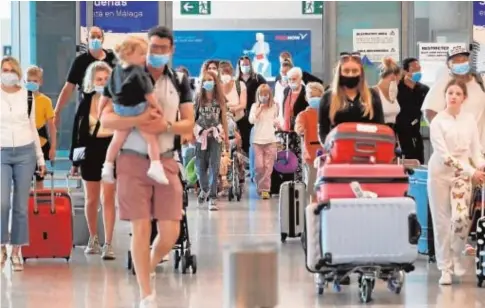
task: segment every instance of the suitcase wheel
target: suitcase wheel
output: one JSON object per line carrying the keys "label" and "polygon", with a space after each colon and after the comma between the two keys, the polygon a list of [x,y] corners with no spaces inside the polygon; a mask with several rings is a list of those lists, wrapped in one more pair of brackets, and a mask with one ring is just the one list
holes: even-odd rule
{"label": "suitcase wheel", "polygon": [[479,279],[477,283],[477,286],[480,288],[482,288],[483,284],[483,279]]}
{"label": "suitcase wheel", "polygon": [[65,257],[67,263],[68,262],[70,261],[70,255],[69,257]]}
{"label": "suitcase wheel", "polygon": [[284,243],[285,243],[288,235],[287,233],[281,233],[281,242]]}
{"label": "suitcase wheel", "polygon": [[317,289],[317,294],[319,295],[323,295],[324,293],[324,287],[320,286],[318,286]]}
{"label": "suitcase wheel", "polygon": [[333,289],[336,293],[340,293],[342,289],[340,284],[336,282],[333,284]]}
{"label": "suitcase wheel", "polygon": [[402,270],[398,272],[393,276],[388,278],[387,282],[387,286],[390,291],[394,293],[399,295],[401,293],[402,287],[404,283],[405,278],[405,274]]}
{"label": "suitcase wheel", "polygon": [[182,273],[182,274],[186,274],[189,269],[193,270],[192,271],[192,274],[195,274],[197,270],[197,260],[195,255],[191,255],[190,252],[191,251],[186,251],[182,257],[181,259]]}
{"label": "suitcase wheel", "polygon": [[228,201],[232,202],[231,201],[234,199],[234,196],[232,187],[230,187],[228,191]]}
{"label": "suitcase wheel", "polygon": [[360,286],[359,290],[360,296],[359,296],[362,303],[368,303],[372,301],[372,294],[374,286],[374,280],[373,278],[369,278],[363,277]]}

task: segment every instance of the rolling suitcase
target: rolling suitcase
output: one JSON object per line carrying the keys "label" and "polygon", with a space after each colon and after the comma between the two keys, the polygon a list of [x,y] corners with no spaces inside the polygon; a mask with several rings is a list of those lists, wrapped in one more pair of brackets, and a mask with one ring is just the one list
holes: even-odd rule
{"label": "rolling suitcase", "polygon": [[329,156],[329,162],[333,164],[352,163],[376,163],[389,164],[393,162],[395,158],[395,150],[396,140],[394,131],[389,126],[380,124],[354,123],[350,122],[340,124],[329,132],[326,139],[324,147]]}
{"label": "rolling suitcase", "polygon": [[54,189],[53,173],[50,171],[51,181],[51,188],[42,190],[33,190],[30,194],[28,207],[29,235],[29,245],[22,247],[22,255],[24,260],[31,258],[64,258],[69,261],[73,245],[73,229],[72,206],[71,199],[66,189]]}
{"label": "rolling suitcase", "polygon": [[359,183],[363,190],[374,192],[380,197],[402,197],[406,196],[409,186],[409,178],[405,167],[401,165],[389,164],[321,164],[321,168],[318,172],[319,176],[315,184],[315,190],[317,193],[317,198],[319,202],[325,202],[333,198],[350,198],[355,197],[350,185],[354,181]]}
{"label": "rolling suitcase", "polygon": [[293,238],[298,237],[302,234],[303,230],[304,209],[307,203],[306,191],[306,187],[303,182],[293,181],[283,182],[281,186],[279,196],[279,211],[280,225],[281,241],[284,243],[288,237]]}
{"label": "rolling suitcase", "polygon": [[481,189],[481,203],[480,216],[477,221],[476,230],[477,245],[476,252],[476,273],[478,282],[477,283],[478,287],[482,287],[485,279],[485,185]]}
{"label": "rolling suitcase", "polygon": [[406,197],[398,197],[396,198],[366,198],[332,199],[327,202],[307,207],[306,216],[307,268],[312,271],[318,271],[325,267],[332,267],[342,265],[400,265],[412,267],[418,256],[417,245],[420,234],[420,227],[417,220],[414,199]]}

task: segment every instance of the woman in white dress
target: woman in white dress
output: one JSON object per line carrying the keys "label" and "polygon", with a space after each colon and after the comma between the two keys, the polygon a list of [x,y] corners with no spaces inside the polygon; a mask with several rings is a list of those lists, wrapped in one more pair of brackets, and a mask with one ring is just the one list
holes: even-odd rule
{"label": "woman in white dress", "polygon": [[473,114],[462,111],[462,106],[467,96],[467,87],[463,82],[454,79],[449,82],[445,88],[446,109],[438,113],[431,123],[430,128],[430,139],[434,150],[429,162],[428,190],[434,231],[437,263],[438,268],[441,272],[440,285],[447,285],[452,284],[452,275],[461,276],[465,274],[465,269],[461,262],[462,253],[468,235],[470,224],[468,208],[472,189],[472,182],[483,183],[485,174],[482,170],[485,166],[485,161],[482,156],[477,123]]}
{"label": "woman in white dress", "polygon": [[385,123],[391,127],[391,128],[395,129],[396,118],[400,111],[400,106],[397,99],[398,91],[398,83],[400,79],[400,75],[401,71],[400,68],[394,60],[389,57],[385,57],[382,61],[380,68],[380,79],[376,87],[379,93],[383,109]]}

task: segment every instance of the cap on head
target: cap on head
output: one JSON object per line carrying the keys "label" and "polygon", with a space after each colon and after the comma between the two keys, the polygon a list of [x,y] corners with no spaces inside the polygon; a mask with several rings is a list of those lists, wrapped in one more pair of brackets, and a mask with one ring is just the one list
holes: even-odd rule
{"label": "cap on head", "polygon": [[447,59],[448,61],[450,60],[454,57],[460,55],[469,56],[470,54],[470,52],[465,48],[461,46],[455,46],[448,51],[448,55]]}

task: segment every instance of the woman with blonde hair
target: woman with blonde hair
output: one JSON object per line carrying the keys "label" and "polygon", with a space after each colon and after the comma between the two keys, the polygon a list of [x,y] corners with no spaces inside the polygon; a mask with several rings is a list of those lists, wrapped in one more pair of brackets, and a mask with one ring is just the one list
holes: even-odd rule
{"label": "woman with blonde hair", "polygon": [[251,108],[249,116],[249,121],[253,125],[253,134],[252,145],[254,149],[255,163],[255,175],[258,192],[262,199],[270,199],[271,176],[276,155],[276,145],[277,139],[275,133],[275,125],[277,124],[278,112],[278,106],[274,101],[271,89],[268,84],[263,84],[258,87],[256,94],[256,100]]}
{"label": "woman with blonde hair", "polygon": [[222,86],[217,76],[214,72],[208,71],[202,76],[201,83],[201,87],[197,92],[194,105],[195,115],[195,121],[194,134],[196,138],[196,165],[201,190],[198,199],[198,205],[202,206],[209,197],[209,211],[219,210],[216,204],[220,162],[221,156],[221,142],[224,141],[227,150],[229,147],[226,98],[223,92]]}
{"label": "woman with blonde hair", "polygon": [[[104,61],[96,61],[89,65],[83,80],[83,98],[76,113],[73,125],[70,158],[72,162],[71,175],[77,175],[80,167],[80,174],[84,184],[85,198],[85,214],[90,236],[89,240],[85,249],[85,254],[102,254],[103,260],[111,260],[115,259],[112,243],[113,233],[116,215],[114,198],[116,186],[112,183],[101,182],[101,173],[107,150],[113,135],[113,131],[102,126],[99,119],[100,99],[112,71],[111,67]],[[101,250],[97,227],[99,203],[102,195],[104,231],[104,246]]]}
{"label": "woman with blonde hair", "polygon": [[[41,177],[45,172],[45,163],[35,120],[35,100],[33,93],[21,87],[22,74],[19,62],[14,57],[4,57],[1,62],[1,71],[0,78],[1,82],[0,99],[1,104],[0,117],[1,177],[1,262],[2,269],[8,257],[6,244],[13,245],[10,258],[12,271],[23,271],[23,265],[21,258],[21,246],[29,245],[28,208],[28,198],[37,162]],[[11,227],[11,232],[9,233],[10,210],[12,212]],[[10,197],[13,190],[13,198]]]}
{"label": "woman with blonde hair", "polygon": [[400,107],[399,103],[397,99],[398,93],[398,85],[401,75],[401,69],[393,59],[389,57],[385,57],[382,61],[380,68],[380,79],[375,89],[378,91],[382,106],[384,116],[384,120],[386,124],[395,130],[395,125],[397,116],[400,111]]}
{"label": "woman with blonde hair", "polygon": [[341,123],[348,122],[377,123],[384,124],[384,117],[381,102],[379,95],[368,87],[365,76],[360,54],[344,52],[340,56],[330,90],[325,93],[320,103],[318,122],[318,127],[319,137],[321,144],[325,144],[325,138],[332,128]]}

